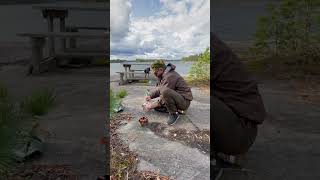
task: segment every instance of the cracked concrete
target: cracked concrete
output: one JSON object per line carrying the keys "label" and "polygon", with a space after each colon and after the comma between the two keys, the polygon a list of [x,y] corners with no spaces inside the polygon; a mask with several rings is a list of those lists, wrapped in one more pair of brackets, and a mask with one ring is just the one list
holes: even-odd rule
{"label": "cracked concrete", "polygon": [[[178,179],[210,179],[210,160],[209,156],[204,154],[197,149],[185,145],[179,142],[170,141],[154,134],[149,128],[141,127],[138,121],[139,117],[143,116],[147,116],[150,122],[157,122],[165,124],[168,116],[168,114],[154,111],[144,112],[143,111],[141,106],[144,100],[144,93],[146,89],[151,87],[136,85],[128,85],[119,87],[115,83],[110,86],[115,90],[120,89],[126,89],[128,92],[128,96],[123,100],[123,104],[125,107],[125,112],[128,112],[133,115],[133,120],[129,122],[118,130],[120,136],[129,146],[130,150],[131,150],[138,154],[140,162],[138,165],[138,170],[143,170],[158,171],[163,175],[175,177]],[[178,122],[173,126],[165,125],[166,130],[178,128],[180,129],[195,130],[210,129],[210,109],[209,98],[203,97],[204,96],[210,97],[198,89],[193,87],[192,91],[195,97],[185,115],[182,115]]]}

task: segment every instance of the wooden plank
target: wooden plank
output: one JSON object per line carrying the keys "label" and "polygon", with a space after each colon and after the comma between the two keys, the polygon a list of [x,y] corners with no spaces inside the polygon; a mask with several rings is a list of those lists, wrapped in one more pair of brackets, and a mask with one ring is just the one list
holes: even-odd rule
{"label": "wooden plank", "polygon": [[105,39],[107,38],[109,33],[108,32],[92,33],[74,32],[46,32],[42,33],[20,33],[16,34],[19,36],[32,37],[38,38],[39,37],[52,37],[69,38],[67,37],[74,38],[105,38]]}
{"label": "wooden plank", "polygon": [[59,58],[64,58],[77,57],[81,57],[79,58],[84,57],[107,57],[108,54],[105,52],[98,53],[96,52],[57,52],[55,56]]}
{"label": "wooden plank", "polygon": [[90,26],[92,27],[80,26],[68,26],[67,29],[70,30],[77,30],[81,29],[90,30],[100,30],[109,31],[109,28],[105,27],[94,27]]}
{"label": "wooden plank", "polygon": [[84,11],[106,11],[104,12],[110,11],[110,9],[108,5],[108,3],[98,2],[60,2],[58,3],[47,3],[35,5],[31,8],[43,10],[67,10]]}
{"label": "wooden plank", "polygon": [[126,80],[151,80],[151,78],[137,77],[131,77]]}
{"label": "wooden plank", "polygon": [[131,74],[140,74],[145,75],[145,73],[141,72],[127,72],[123,71],[125,72],[115,72],[118,73]]}
{"label": "wooden plank", "polygon": [[120,63],[123,65],[148,65],[146,66],[150,65],[149,66],[153,63],[141,63],[131,62],[133,63],[129,62],[124,62],[126,63]]}

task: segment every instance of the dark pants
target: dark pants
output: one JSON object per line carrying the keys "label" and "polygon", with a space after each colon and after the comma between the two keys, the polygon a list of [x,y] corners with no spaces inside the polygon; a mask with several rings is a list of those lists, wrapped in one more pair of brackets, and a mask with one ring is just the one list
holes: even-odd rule
{"label": "dark pants", "polygon": [[170,113],[174,113],[178,111],[179,110],[187,110],[190,105],[190,101],[185,99],[184,97],[175,91],[171,89],[166,87],[162,87],[161,89],[160,87],[160,102],[162,105],[162,107],[158,108],[155,109],[157,110],[164,111],[163,108],[164,108]]}
{"label": "dark pants", "polygon": [[221,152],[225,154],[232,155],[236,155],[246,153],[254,142],[257,135],[257,125],[255,124],[240,118],[235,115],[229,107],[225,105],[222,101],[214,97],[213,98],[213,105],[210,107],[213,107],[213,121],[210,123],[213,123],[213,147],[215,152]]}

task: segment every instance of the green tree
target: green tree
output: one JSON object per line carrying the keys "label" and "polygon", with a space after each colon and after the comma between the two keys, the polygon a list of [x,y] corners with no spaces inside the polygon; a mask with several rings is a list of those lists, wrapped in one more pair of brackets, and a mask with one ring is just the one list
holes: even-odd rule
{"label": "green tree", "polygon": [[258,18],[256,32],[254,36],[255,41],[254,45],[251,49],[254,55],[260,55],[264,56],[269,55],[286,56],[296,54],[303,56],[308,59],[309,55],[315,52],[303,51],[306,49],[313,49],[317,47],[319,43],[319,22],[316,20],[320,18],[319,7],[320,9],[320,0],[282,0],[277,5],[273,4],[269,4],[267,7],[267,11],[268,15]]}
{"label": "green tree", "polygon": [[192,80],[205,81],[210,81],[210,50],[208,47],[204,52],[198,55],[198,57],[197,61],[194,62],[189,72],[188,77],[189,78]]}

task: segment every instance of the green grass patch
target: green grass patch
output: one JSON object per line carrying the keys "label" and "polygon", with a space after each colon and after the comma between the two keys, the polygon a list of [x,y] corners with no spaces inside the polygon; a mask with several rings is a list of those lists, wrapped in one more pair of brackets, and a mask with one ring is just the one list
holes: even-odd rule
{"label": "green grass patch", "polygon": [[47,114],[50,108],[52,108],[55,104],[55,96],[54,91],[47,88],[43,89],[41,89],[37,91],[36,91],[30,96],[25,98],[25,100],[21,102],[21,107],[25,112],[29,113],[34,116],[35,115],[39,116],[42,115]]}
{"label": "green grass patch", "polygon": [[120,89],[122,90],[119,90],[116,94],[117,97],[121,99],[126,97],[128,94],[126,90],[124,89]]}
{"label": "green grass patch", "polygon": [[7,175],[15,168],[16,162],[17,157],[14,151],[15,146],[25,141],[26,138],[22,135],[26,130],[28,126],[27,125],[31,123],[23,116],[23,114],[17,105],[11,99],[8,92],[7,88],[1,84],[0,87],[0,178],[6,179]]}
{"label": "green grass patch", "polygon": [[4,85],[0,84],[0,101],[5,101],[8,97],[8,91],[6,87]]}
{"label": "green grass patch", "polygon": [[25,146],[27,142],[29,142],[36,119],[30,115],[40,115],[45,114],[48,110],[53,105],[54,99],[53,91],[47,89],[43,89],[35,92],[30,97],[26,98],[21,102],[15,102],[11,97],[7,89],[4,85],[0,83],[0,179],[7,179],[9,173],[13,172],[17,164],[17,160],[21,158],[17,155],[15,150],[20,147]]}
{"label": "green grass patch", "polygon": [[109,113],[110,111],[110,117],[114,117],[113,116],[115,112],[114,110],[117,106],[120,101],[120,99],[111,88],[110,91],[110,97],[109,95],[110,99],[110,108]]}
{"label": "green grass patch", "polygon": [[18,123],[18,118],[16,110],[14,104],[10,102],[8,98],[9,96],[7,88],[2,84],[0,84],[0,177],[5,177],[10,170],[15,164],[14,158],[15,156],[13,151],[14,139],[14,138],[16,134],[16,128],[15,128]]}
{"label": "green grass patch", "polygon": [[149,80],[140,80],[139,82],[144,84],[148,84],[149,82]]}

